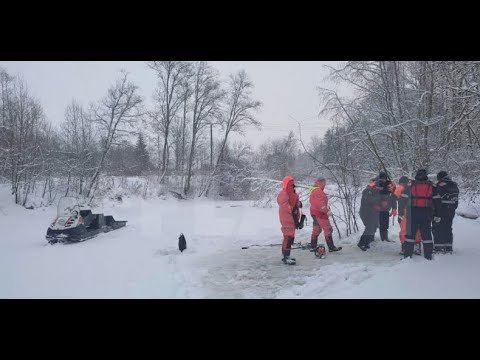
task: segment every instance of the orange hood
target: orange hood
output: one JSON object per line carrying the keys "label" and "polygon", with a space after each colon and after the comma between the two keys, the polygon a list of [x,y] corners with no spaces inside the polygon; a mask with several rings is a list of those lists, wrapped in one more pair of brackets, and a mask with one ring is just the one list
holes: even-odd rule
{"label": "orange hood", "polygon": [[291,176],[287,176],[285,177],[284,178],[282,184],[282,189],[285,190],[287,189],[287,186],[290,181],[294,182],[294,178]]}

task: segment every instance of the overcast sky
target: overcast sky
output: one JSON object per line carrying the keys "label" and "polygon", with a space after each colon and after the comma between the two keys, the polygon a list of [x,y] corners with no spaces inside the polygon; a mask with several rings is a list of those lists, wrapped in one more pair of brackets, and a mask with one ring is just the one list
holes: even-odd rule
{"label": "overcast sky", "polygon": [[[327,120],[317,117],[320,105],[316,86],[332,87],[331,83],[325,82],[326,71],[322,65],[336,65],[336,62],[212,62],[211,64],[220,71],[222,79],[226,80],[229,73],[244,69],[255,84],[254,96],[264,104],[257,117],[263,124],[263,131],[251,130],[247,132],[248,141],[256,146],[268,138],[273,138],[286,135],[290,129],[298,130],[296,123],[291,117],[302,122],[302,134],[306,137],[323,134],[330,124]],[[102,98],[110,85],[114,83],[120,69],[124,69],[130,72],[132,80],[138,85],[143,96],[150,104],[156,81],[155,73],[146,66],[145,62],[89,62],[85,61],[71,62],[48,62],[36,61],[14,62],[0,61],[0,67],[4,68],[12,75],[20,75],[27,82],[32,95],[39,99],[49,120],[58,125],[63,119],[66,106],[74,99],[85,105]]]}

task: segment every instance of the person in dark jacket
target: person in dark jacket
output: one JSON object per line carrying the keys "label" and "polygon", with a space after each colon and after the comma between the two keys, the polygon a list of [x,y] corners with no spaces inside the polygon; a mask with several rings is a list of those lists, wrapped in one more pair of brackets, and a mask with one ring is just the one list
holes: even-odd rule
{"label": "person in dark jacket", "polygon": [[382,241],[390,241],[388,238],[389,220],[389,216],[397,216],[397,201],[394,192],[395,186],[392,182],[388,180],[387,174],[384,172],[380,172],[377,178],[377,186],[381,188],[379,193],[380,197],[380,203],[381,207],[379,213],[379,223],[380,237]]}
{"label": "person in dark jacket", "polygon": [[418,229],[420,229],[424,252],[424,257],[429,260],[432,260],[433,248],[432,229],[431,225],[432,221],[438,222],[439,218],[432,215],[438,214],[439,203],[435,185],[428,179],[427,170],[421,169],[416,172],[415,179],[405,189],[401,196],[399,203],[399,213],[403,214],[406,207],[407,211],[407,232],[404,247],[404,257],[412,257],[414,249],[415,235]]}
{"label": "person in dark jacket", "polygon": [[434,222],[433,225],[434,251],[437,253],[452,253],[453,240],[452,225],[455,214],[458,204],[459,189],[457,184],[449,177],[446,171],[440,171],[437,175],[437,192],[436,196],[440,203],[438,211],[434,216],[441,219],[439,222]]}
{"label": "person in dark jacket", "polygon": [[374,236],[379,222],[379,212],[381,209],[381,198],[380,193],[381,187],[377,186],[375,179],[372,179],[362,193],[361,204],[359,213],[362,221],[365,227],[365,229],[357,245],[362,251],[366,251],[370,247],[369,244],[374,240]]}

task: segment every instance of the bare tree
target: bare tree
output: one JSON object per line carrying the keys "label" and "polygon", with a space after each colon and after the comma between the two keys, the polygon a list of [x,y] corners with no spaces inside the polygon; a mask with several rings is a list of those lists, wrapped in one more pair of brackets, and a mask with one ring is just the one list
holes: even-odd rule
{"label": "bare tree", "polygon": [[262,144],[259,151],[261,168],[265,170],[272,179],[280,180],[285,176],[292,174],[295,165],[295,161],[298,151],[297,140],[292,130],[286,137],[279,139],[275,139]]}
{"label": "bare tree", "polygon": [[480,91],[479,61],[353,61],[331,70],[331,78],[354,88],[356,93],[351,98],[341,97],[335,90],[321,89],[322,100],[326,103],[321,115],[329,115],[335,124],[328,138],[329,145],[324,152],[332,159],[325,163],[340,166],[339,171],[355,170],[354,174],[373,173],[386,167],[392,176],[412,175],[413,171],[421,167],[433,172],[443,170],[454,173],[461,184],[474,193],[480,194],[480,143],[478,135],[480,131]]}
{"label": "bare tree", "polygon": [[5,70],[0,69],[0,85],[1,90],[0,105],[0,174],[4,179],[8,179],[11,184],[12,193],[15,197],[15,203],[26,206],[29,195],[36,190],[36,182],[43,176],[49,177],[54,168],[55,162],[54,149],[57,143],[57,134],[48,123],[40,103],[30,95],[27,84],[20,77],[12,77]]}
{"label": "bare tree", "polygon": [[[78,193],[82,193],[84,182],[89,171],[93,166],[92,161],[95,148],[95,135],[92,128],[92,125],[87,113],[80,104],[78,104],[74,99],[65,111],[65,120],[61,128],[63,132],[64,150],[67,160],[70,164],[68,167],[68,180],[72,175],[77,177],[79,182],[78,187]],[[69,191],[69,187],[67,186],[66,195]]]}
{"label": "bare tree", "polygon": [[217,173],[222,162],[229,135],[234,132],[243,133],[244,128],[249,125],[259,126],[260,122],[254,118],[254,112],[259,110],[262,104],[260,101],[252,100],[251,95],[254,85],[249,79],[245,70],[240,70],[238,73],[230,75],[228,89],[226,93],[226,99],[220,120],[220,124],[224,131],[219,150],[217,159],[205,191],[207,195],[213,179]]}
{"label": "bare tree", "polygon": [[131,129],[134,124],[141,116],[140,107],[142,100],[138,93],[138,87],[128,80],[128,74],[122,70],[122,74],[115,84],[109,89],[106,97],[96,106],[93,109],[94,116],[93,121],[98,124],[101,133],[102,143],[101,154],[94,173],[84,191],[84,196],[89,197],[96,182],[103,168],[106,156],[112,144],[120,137],[131,132]]}
{"label": "bare tree", "polygon": [[259,126],[260,122],[255,119],[253,112],[258,111],[262,105],[261,101],[252,100],[251,95],[254,85],[252,81],[250,81],[245,70],[242,70],[237,73],[230,75],[229,88],[228,86],[225,108],[221,118],[221,125],[224,130],[224,134],[216,164],[216,168],[222,160],[225,147],[227,143],[228,137],[231,132],[236,132],[243,133],[244,127],[250,125]]}
{"label": "bare tree", "polygon": [[188,162],[187,179],[183,189],[185,194],[189,193],[195,154],[196,145],[200,132],[208,123],[208,121],[218,116],[219,107],[219,103],[223,96],[218,79],[218,73],[205,62],[198,62],[194,64],[194,75],[192,79],[193,83],[192,114],[191,142],[190,151]]}
{"label": "bare tree", "polygon": [[169,136],[172,123],[176,115],[182,104],[183,96],[182,88],[184,76],[189,67],[189,64],[181,61],[153,61],[148,63],[148,66],[155,71],[159,80],[159,84],[156,90],[155,98],[157,105],[157,112],[154,118],[158,124],[156,128],[163,136],[163,141],[162,164],[160,170],[164,176],[167,166],[169,151]]}

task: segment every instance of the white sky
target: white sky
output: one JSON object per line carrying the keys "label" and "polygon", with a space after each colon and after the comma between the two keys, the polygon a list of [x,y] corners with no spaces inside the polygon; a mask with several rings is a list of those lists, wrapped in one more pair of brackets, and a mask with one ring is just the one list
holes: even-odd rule
{"label": "white sky", "polygon": [[[318,117],[320,107],[317,86],[332,87],[332,84],[325,82],[326,71],[322,65],[334,65],[338,62],[320,62],[282,61],[222,62],[210,61],[212,65],[219,70],[222,79],[226,80],[229,74],[243,68],[255,84],[254,96],[264,104],[257,117],[263,124],[263,131],[253,130],[247,131],[246,136],[249,142],[256,146],[267,139],[287,135],[290,129],[297,131],[298,127],[296,123],[290,116],[302,122],[302,134],[306,139],[313,135],[322,135],[329,126],[329,121]],[[59,125],[63,119],[66,106],[74,99],[85,105],[102,98],[111,84],[116,80],[120,69],[126,69],[131,75],[131,80],[137,84],[148,105],[151,101],[156,81],[155,73],[146,66],[145,62],[75,61],[66,62],[34,61],[14,62],[0,61],[0,66],[6,69],[9,74],[22,76],[27,83],[32,94],[39,99],[49,120],[54,124]]]}

